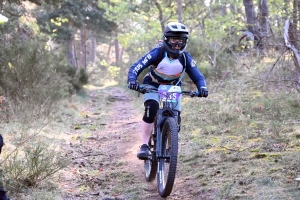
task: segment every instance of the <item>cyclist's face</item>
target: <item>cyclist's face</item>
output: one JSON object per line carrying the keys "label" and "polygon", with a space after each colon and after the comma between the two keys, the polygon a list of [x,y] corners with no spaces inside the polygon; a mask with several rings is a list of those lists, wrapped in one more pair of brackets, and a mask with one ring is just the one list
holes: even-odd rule
{"label": "cyclist's face", "polygon": [[171,45],[173,49],[180,49],[183,45],[184,47],[184,42],[185,42],[184,38],[175,37],[171,37],[169,40],[169,44]]}

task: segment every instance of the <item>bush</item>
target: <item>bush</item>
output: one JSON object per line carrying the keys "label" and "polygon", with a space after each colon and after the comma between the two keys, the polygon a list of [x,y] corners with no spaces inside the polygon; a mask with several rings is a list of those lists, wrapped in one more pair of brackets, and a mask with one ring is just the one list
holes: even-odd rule
{"label": "bush", "polygon": [[72,87],[70,93],[79,93],[83,91],[83,85],[87,84],[88,82],[89,76],[85,69],[77,69],[71,66],[69,66],[66,71],[67,74],[70,78],[70,82],[72,85]]}
{"label": "bush", "polygon": [[65,75],[65,70],[66,71],[63,59],[45,49],[45,44],[40,41],[35,41],[31,40],[23,41],[13,37],[8,43],[0,42],[0,96],[5,96],[8,110],[5,111],[9,113],[9,118],[22,119],[26,119],[39,118],[44,115],[48,115],[53,107],[54,103],[69,94],[70,84],[67,82],[71,79]]}
{"label": "bush", "polygon": [[[229,44],[233,42],[227,41],[218,41],[210,42],[203,38],[191,38],[188,45],[187,49],[191,54],[196,61],[197,61],[197,65],[205,76],[210,79],[217,79],[215,80],[223,79],[227,72],[233,72],[238,71],[237,65],[238,63],[238,59]],[[230,40],[230,38],[227,39]]]}
{"label": "bush", "polygon": [[6,182],[6,188],[11,191],[15,191],[17,192],[20,188],[37,186],[41,182],[46,180],[54,175],[58,171],[63,168],[67,167],[70,162],[61,152],[57,151],[57,146],[53,144],[53,142],[47,138],[39,136],[30,141],[30,143],[26,143],[24,146],[20,146],[6,159],[2,165],[5,170],[5,175],[6,179],[2,179]]}
{"label": "bush", "polygon": [[[32,187],[49,178],[61,169],[67,166],[69,162],[61,154],[58,150],[57,146],[53,145],[48,137],[41,137],[39,134],[49,121],[49,115],[54,112],[57,107],[57,103],[64,98],[70,96],[72,77],[67,74],[68,64],[60,54],[55,54],[46,49],[46,44],[37,38],[34,40],[24,40],[10,35],[11,38],[6,38],[6,40],[0,41],[0,119],[5,118],[9,123],[0,125],[6,128],[1,131],[6,132],[4,135],[10,135],[11,144],[7,143],[8,149],[4,154],[5,159],[1,166],[4,171],[0,170],[0,182],[11,192],[15,191],[20,192],[20,188]],[[14,131],[10,126],[21,129]],[[32,130],[39,130],[32,133]],[[0,36],[0,40],[4,38]],[[84,81],[83,77],[80,81]]]}

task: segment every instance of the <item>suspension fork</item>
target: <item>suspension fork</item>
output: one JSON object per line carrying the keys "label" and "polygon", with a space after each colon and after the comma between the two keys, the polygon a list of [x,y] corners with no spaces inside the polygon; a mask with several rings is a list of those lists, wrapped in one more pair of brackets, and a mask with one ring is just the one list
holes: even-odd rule
{"label": "suspension fork", "polygon": [[156,129],[156,157],[159,158],[162,156],[161,153],[162,142],[161,125],[163,116],[162,115],[162,111],[160,108],[157,113],[157,119],[156,119],[157,121],[155,129]]}
{"label": "suspension fork", "polygon": [[173,111],[175,120],[176,121],[179,126],[181,121],[180,116],[180,111],[175,110]]}
{"label": "suspension fork", "polygon": [[157,121],[155,129],[156,129],[156,157],[159,159],[164,157],[163,153],[161,152],[162,146],[162,134],[161,129],[162,125],[167,117],[174,117],[177,123],[178,121],[178,111],[173,110],[171,115],[163,116],[163,113],[168,109],[159,109],[157,113]]}

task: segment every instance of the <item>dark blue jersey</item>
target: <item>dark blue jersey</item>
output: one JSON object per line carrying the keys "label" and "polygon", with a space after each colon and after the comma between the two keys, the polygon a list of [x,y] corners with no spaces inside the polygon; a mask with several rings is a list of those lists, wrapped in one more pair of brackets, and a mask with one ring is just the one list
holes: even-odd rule
{"label": "dark blue jersey", "polygon": [[[150,72],[145,76],[143,80],[143,84],[150,84],[156,86],[157,86],[162,83],[165,84],[173,84],[180,79],[180,76],[177,77],[175,76],[163,78],[159,73],[155,73],[155,68],[152,66],[155,62],[159,56],[158,55],[160,52],[160,47],[157,47],[152,50],[139,59],[139,60],[130,67],[128,74],[128,82],[135,81],[137,80],[137,78],[142,71],[147,68],[151,66]],[[178,59],[183,67],[182,69],[186,68],[185,70],[191,79],[196,85],[199,91],[200,87],[206,87],[206,83],[205,79],[203,75],[198,68],[195,61],[192,57],[188,52],[183,53]]]}

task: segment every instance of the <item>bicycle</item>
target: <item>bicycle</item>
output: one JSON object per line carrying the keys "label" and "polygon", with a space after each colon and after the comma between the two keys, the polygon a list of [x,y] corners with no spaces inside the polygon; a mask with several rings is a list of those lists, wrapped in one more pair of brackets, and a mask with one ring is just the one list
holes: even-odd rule
{"label": "bicycle", "polygon": [[186,91],[182,91],[180,86],[166,85],[161,85],[156,89],[141,85],[139,88],[138,92],[143,93],[152,92],[156,92],[159,94],[160,104],[159,110],[158,110],[154,124],[154,129],[152,133],[148,143],[151,152],[151,156],[146,160],[144,162],[145,173],[146,181],[150,182],[154,180],[157,174],[157,182],[159,195],[162,197],[166,197],[170,195],[172,191],[175,179],[177,165],[178,151],[178,136],[180,125],[178,121],[178,111],[174,109],[176,106],[181,95],[185,94],[193,97],[198,96],[199,92]]}

